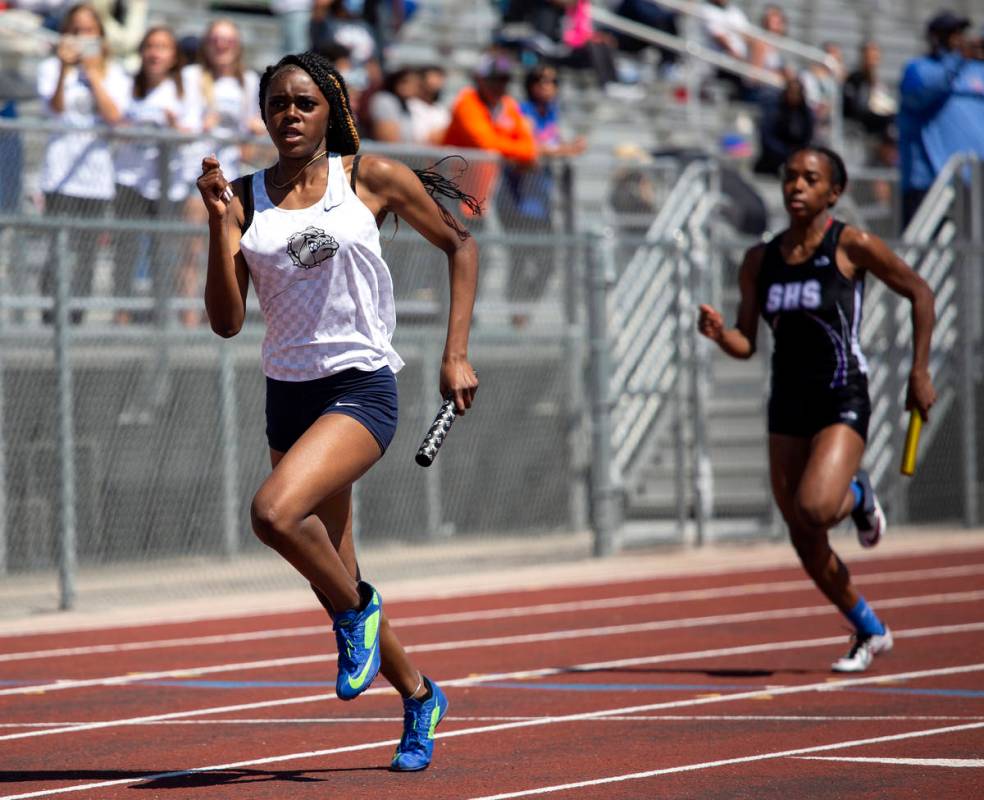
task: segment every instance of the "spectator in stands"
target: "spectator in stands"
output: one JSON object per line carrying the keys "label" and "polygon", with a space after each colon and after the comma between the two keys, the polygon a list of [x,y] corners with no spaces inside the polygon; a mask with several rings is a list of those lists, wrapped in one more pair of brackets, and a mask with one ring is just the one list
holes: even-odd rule
{"label": "spectator in stands", "polygon": [[825,141],[829,139],[833,108],[840,100],[840,95],[845,76],[843,53],[839,45],[832,42],[825,42],[821,47],[834,63],[834,67],[815,62],[801,72],[799,77],[803,87],[804,96],[814,115],[817,137]]}
{"label": "spectator in stands", "polygon": [[802,85],[798,78],[789,78],[782,94],[775,100],[764,102],[760,124],[760,154],[753,168],[756,173],[777,176],[780,168],[793,153],[808,145],[813,140],[814,126],[813,114],[805,99]]}
{"label": "spectator in stands", "polygon": [[281,47],[284,54],[291,53],[299,53],[311,49],[311,18],[314,5],[313,0],[271,0],[270,5],[271,12],[278,18],[281,36]]}
{"label": "spectator in stands", "polygon": [[562,30],[562,43],[568,47],[570,52],[560,63],[575,68],[593,70],[599,86],[617,92],[618,76],[614,58],[616,44],[615,40],[610,34],[596,30],[591,17],[591,5],[589,0],[558,0],[565,8]]}
{"label": "spectator in stands", "polygon": [[748,60],[748,46],[745,36],[745,32],[749,24],[747,17],[742,9],[728,0],[707,0],[702,8],[702,22],[701,29],[706,45],[712,49],[743,61]]}
{"label": "spectator in stands", "polygon": [[[451,110],[451,119],[443,140],[443,145],[476,148],[495,152],[518,167],[532,167],[536,162],[537,148],[531,125],[523,115],[516,100],[507,94],[507,89],[514,65],[506,55],[492,51],[482,57],[474,72],[474,86],[467,87],[461,91]],[[484,206],[491,197],[499,174],[498,164],[485,162],[471,165],[462,182],[464,191],[476,197]]]}
{"label": "spectator in stands", "polygon": [[[181,162],[182,149],[165,143],[163,147],[156,142],[124,139],[115,152],[116,193],[114,201],[115,217],[122,219],[172,218],[189,193]],[[123,124],[177,131],[187,115],[177,39],[170,27],[150,27],[139,47],[141,66],[132,82],[132,88],[123,111]],[[177,249],[165,245],[165,237],[159,234],[140,235],[134,231],[117,235],[114,268],[114,293],[116,297],[132,296],[135,267],[140,266],[156,289],[155,295],[160,301],[165,297],[164,290],[173,286],[175,261],[170,257]],[[168,187],[162,187],[160,160],[167,157]],[[131,314],[126,310],[118,310],[116,316],[117,323],[130,322]]]}
{"label": "spectator in stands", "polygon": [[317,49],[332,41],[349,49],[351,68],[348,78],[354,78],[365,91],[373,90],[382,83],[382,69],[374,32],[362,17],[362,0],[315,0],[311,21],[311,39],[313,48]]}
{"label": "spectator in stands", "polygon": [[[621,0],[614,13],[629,20],[640,23],[673,36],[679,35],[677,13],[649,0]],[[638,53],[651,45],[628,34],[616,33],[616,39],[619,51],[630,53]],[[660,70],[664,75],[678,62],[678,56],[674,51],[657,47],[660,55]]]}
{"label": "spectator in stands", "polygon": [[414,141],[419,144],[439,145],[442,141],[450,121],[450,110],[440,103],[446,80],[446,72],[441,66],[430,64],[420,68],[420,84],[418,96],[409,100],[409,104],[414,130]]}
{"label": "spectator in stands", "polygon": [[[702,7],[702,19],[701,30],[705,45],[711,49],[742,61],[748,61],[748,45],[745,35],[749,22],[743,10],[728,0],[708,0]],[[716,78],[729,86],[731,94],[736,98],[744,94],[743,81],[739,76],[725,70],[717,70]]]}
{"label": "spectator in stands", "polygon": [[414,128],[412,114],[409,104],[420,92],[420,73],[411,67],[402,67],[386,75],[380,90],[374,93],[368,103],[368,116],[371,138],[381,142],[414,142]]}
{"label": "spectator in stands", "polygon": [[[182,158],[186,168],[185,181],[190,187],[197,179],[202,159],[212,154],[216,155],[230,180],[241,175],[242,144],[237,141],[263,133],[265,129],[259,113],[258,96],[259,78],[255,72],[245,67],[240,31],[232,20],[218,19],[208,25],[200,42],[197,62],[182,69],[182,83],[186,98],[185,108],[188,116],[182,123],[186,129],[206,134],[199,141],[185,148]],[[181,294],[189,297],[198,297],[198,266],[201,262],[204,239],[195,237],[189,240],[187,258],[179,276]],[[188,221],[205,224],[204,209],[194,196],[186,204],[186,217]],[[189,309],[181,315],[185,323],[191,325],[201,322],[201,312]]]}
{"label": "spectator in stands", "polygon": [[[0,134],[0,213],[14,213],[20,208],[22,186],[23,148],[20,131],[5,131]],[[14,119],[18,116],[16,103],[12,100],[0,101],[0,119]]]}
{"label": "spectator in stands", "polygon": [[851,119],[861,124],[866,133],[879,136],[885,133],[894,122],[898,107],[896,99],[879,76],[879,66],[881,62],[881,49],[876,42],[870,40],[863,43],[860,53],[860,64],[846,79],[843,89],[843,107],[845,119]]}
{"label": "spectator in stands", "polygon": [[[749,64],[774,73],[781,77],[785,76],[786,64],[779,49],[773,45],[750,34],[748,41],[748,60]],[[787,19],[781,8],[775,5],[768,5],[763,10],[760,23],[760,27],[768,33],[783,37],[787,35]],[[759,83],[745,81],[745,100],[756,100],[761,99],[761,93],[766,87]]]}
{"label": "spectator in stands", "polygon": [[[497,197],[497,205],[504,227],[528,233],[538,232],[545,233],[553,229],[554,196],[556,191],[555,164],[548,161],[533,167],[506,166]],[[557,99],[558,77],[556,67],[541,64],[529,71],[525,79],[526,101],[521,104],[521,111],[531,124],[537,148],[537,156],[549,159],[578,155],[584,152],[587,143],[581,136],[567,141],[561,131],[561,121]],[[542,296],[554,267],[553,255],[542,248],[520,247],[513,249],[508,294],[509,301],[533,302]],[[525,313],[514,313],[513,324],[518,327],[525,325],[529,318]]]}
{"label": "spectator in stands", "polygon": [[909,222],[943,166],[955,153],[970,152],[984,156],[984,62],[966,58],[964,51],[966,46],[965,33],[971,22],[946,10],[934,15],[927,25],[928,54],[909,62],[904,69],[900,90],[901,98],[898,122],[904,224]]}
{"label": "spectator in stands", "polygon": [[[94,8],[83,3],[71,7],[64,16],[56,55],[43,61],[38,68],[37,89],[47,115],[71,130],[50,134],[45,151],[41,179],[46,214],[76,218],[97,218],[106,215],[114,195],[113,162],[108,140],[97,128],[103,125],[117,125],[121,120],[129,83],[124,70],[110,57],[103,26]],[[69,248],[74,260],[71,282],[71,294],[76,297],[90,293],[99,236],[95,231],[72,231]],[[67,255],[52,248],[42,273],[41,291],[50,296],[54,293],[57,261]],[[72,322],[82,321],[82,311],[72,312]],[[53,320],[52,312],[42,314],[45,321]]]}
{"label": "spectator in stands", "polygon": [[318,44],[313,48],[314,52],[326,58],[343,77],[348,87],[350,103],[353,113],[353,118],[360,136],[369,137],[369,133],[366,129],[365,120],[366,115],[365,102],[370,96],[366,94],[367,86],[365,72],[354,73],[350,50],[345,46],[329,39]]}

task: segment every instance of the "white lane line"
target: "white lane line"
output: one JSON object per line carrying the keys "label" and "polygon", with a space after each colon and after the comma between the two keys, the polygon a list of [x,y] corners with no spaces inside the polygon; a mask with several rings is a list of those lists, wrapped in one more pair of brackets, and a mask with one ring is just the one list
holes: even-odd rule
{"label": "white lane line", "polygon": [[[713,599],[787,593],[815,589],[814,584],[807,580],[798,580],[679,591],[668,591],[638,595],[471,611],[393,619],[392,623],[400,629],[415,626],[450,624],[565,613]],[[7,662],[158,649],[177,648],[312,636],[329,637],[329,625],[323,624],[225,634],[26,651],[0,654],[0,662]],[[918,571],[912,570],[878,573],[858,577],[858,581],[865,585],[970,576],[984,573],[984,563]],[[880,605],[880,601],[873,601],[873,605]]]}
{"label": "white lane line", "polygon": [[508,800],[512,798],[525,797],[654,777],[669,774],[708,769],[723,766],[796,756],[805,753],[844,749],[880,743],[911,739],[984,728],[984,723],[970,724],[907,732],[907,733],[838,742],[810,747],[765,753],[742,757],[705,762],[596,779],[474,798],[471,800]]}
{"label": "white lane line", "polygon": [[[748,612],[620,625],[550,631],[538,633],[410,645],[403,648],[409,653],[452,651],[475,648],[498,647],[575,639],[621,635],[687,628],[762,622],[772,620],[785,620],[830,614],[832,610],[829,604],[816,606]],[[123,685],[165,678],[189,678],[221,673],[258,670],[325,662],[329,654],[320,654],[195,667],[187,667],[151,672],[137,672],[92,679],[64,679],[42,684],[32,684],[0,689],[0,696],[27,695],[90,687]],[[886,599],[878,602],[879,609],[971,602],[984,599],[984,590]]]}
{"label": "white lane line", "polygon": [[[589,722],[637,722],[722,721],[726,722],[773,721],[807,722],[934,721],[984,721],[984,717],[975,715],[706,715],[637,714],[633,715],[605,717],[599,720],[583,720]],[[402,722],[402,717],[384,717],[244,718],[206,720],[200,719],[155,720],[133,723],[134,727],[143,726],[201,726],[224,725],[265,726],[274,725],[349,724]],[[543,719],[544,715],[466,716],[450,715],[446,720],[457,722],[498,722]],[[84,725],[81,721],[57,721],[59,722],[0,723],[0,728],[45,728]]]}
{"label": "white lane line", "polygon": [[984,768],[984,759],[951,759],[937,758],[933,759],[917,758],[885,758],[863,757],[836,757],[798,756],[798,760],[838,761],[849,762],[918,766],[922,767],[926,766],[956,768]]}
{"label": "white lane line", "polygon": [[[398,743],[396,739],[383,740],[322,750],[285,754],[225,764],[205,766],[191,769],[45,790],[1,797],[0,800],[18,800],[178,777],[195,774],[322,757],[328,755],[388,747]],[[702,705],[753,698],[762,694],[761,689],[739,695],[696,698],[687,700],[608,709],[597,711],[500,723],[439,733],[436,738],[447,739],[512,729],[549,725],[649,711],[669,707]],[[863,744],[964,730],[984,728],[984,721],[950,727],[857,741],[741,758],[605,779],[582,784],[591,785],[667,773],[762,759],[842,748]],[[853,678],[771,689],[770,694],[794,694],[825,691],[884,681],[898,681],[949,674],[960,674],[984,670],[984,663],[860,678]],[[496,797],[509,797],[557,791],[561,788],[580,788],[582,783],[558,788],[552,787]]]}
{"label": "white lane line", "polygon": [[[684,660],[695,660],[794,649],[804,649],[841,643],[844,637],[827,637],[818,639],[774,642],[708,650],[656,655],[642,658],[623,659],[605,662],[594,662],[571,666],[531,669],[502,673],[494,673],[440,681],[441,686],[479,686],[484,683],[520,678],[524,679],[582,672],[587,672]],[[334,692],[314,695],[163,713],[144,716],[92,722],[68,727],[15,733],[0,736],[2,741],[123,726],[170,719],[184,719],[201,716],[334,700]],[[937,626],[893,632],[896,638],[946,635],[984,629],[984,622],[949,626]],[[871,682],[884,682],[890,680],[890,676],[875,676],[867,678],[826,682],[822,685],[827,689]],[[984,665],[974,665],[968,668],[951,668],[932,670],[927,673],[908,673],[907,678],[977,671]],[[699,701],[686,700],[641,707],[644,710],[692,705]],[[758,697],[783,693],[774,687],[752,691],[748,696]],[[744,699],[745,695],[731,695],[703,698],[699,702],[724,702],[731,698]],[[367,690],[364,695],[395,694],[394,689],[378,687]]]}

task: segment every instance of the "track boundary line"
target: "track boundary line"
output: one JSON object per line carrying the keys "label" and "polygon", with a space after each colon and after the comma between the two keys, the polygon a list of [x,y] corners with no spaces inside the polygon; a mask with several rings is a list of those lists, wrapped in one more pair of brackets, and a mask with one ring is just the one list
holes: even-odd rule
{"label": "track boundary line", "polygon": [[[759,622],[777,619],[784,620],[829,614],[831,610],[829,604],[814,606],[746,612],[588,628],[564,629],[537,633],[407,645],[403,648],[408,653],[433,652],[537,643],[551,641],[623,635],[676,629]],[[184,678],[244,670],[257,670],[324,662],[331,653],[194,667],[185,667],[149,672],[133,672],[121,675],[87,679],[65,679],[43,684],[34,684],[0,689],[0,696],[27,695],[94,687],[124,685],[165,678]],[[877,604],[880,609],[968,602],[984,599],[984,590],[883,599]]]}
{"label": "track boundary line", "polygon": [[[294,753],[130,778],[3,796],[0,800],[19,800],[157,780],[181,777],[194,774],[262,765],[386,747],[397,744],[398,738],[300,753]],[[475,800],[498,800],[605,783],[777,757],[842,748],[864,744],[965,730],[984,728],[984,721],[961,725],[833,744],[671,768],[555,787],[549,787],[483,798]],[[476,727],[438,733],[435,738],[447,739],[511,729],[561,723],[685,705],[701,705],[747,699],[763,695],[762,689],[738,695],[696,698],[685,701],[640,705]],[[871,676],[772,689],[767,692],[771,695],[818,692],[882,681],[896,681],[949,674],[962,674],[984,670],[984,662],[953,667],[914,671],[881,676]]]}
{"label": "track boundary line", "polygon": [[[595,662],[565,667],[540,668],[503,673],[496,673],[439,681],[442,686],[478,686],[485,683],[511,678],[536,677],[684,660],[693,660],[797,648],[805,649],[840,643],[844,638],[839,636],[808,640],[784,641],[709,650],[685,652],[603,662]],[[67,733],[72,733],[170,719],[186,719],[192,717],[334,700],[335,693],[321,694],[204,708],[87,723],[80,725],[2,735],[0,741],[4,741]],[[893,632],[896,638],[912,638],[984,630],[984,622],[949,626],[937,626]],[[826,690],[863,683],[890,681],[900,676],[885,675],[825,682]],[[642,706],[644,710],[679,707],[698,703],[691,701],[672,701],[654,706]],[[977,671],[982,664],[967,668],[943,668],[932,671],[933,675]],[[696,702],[723,702],[744,697],[737,695],[723,695],[710,698],[701,698]],[[749,695],[757,697],[787,692],[771,688],[753,690]],[[367,689],[366,695],[392,694],[396,691],[389,687]],[[908,673],[910,677],[918,673]]]}
{"label": "track boundary line", "polygon": [[808,747],[686,765],[551,786],[472,798],[471,800],[507,800],[514,798],[571,790],[663,775],[780,758],[800,756],[800,754],[850,748],[873,744],[910,739],[984,728],[984,722],[933,729],[928,729],[865,739],[851,740]]}
{"label": "track boundary line", "polygon": [[[767,595],[816,589],[814,584],[805,578],[785,581],[752,583],[704,589],[659,592],[588,600],[506,607],[445,614],[423,615],[392,619],[390,623],[400,628],[425,625],[438,625],[616,608],[730,598],[736,596]],[[4,662],[159,649],[179,648],[309,636],[326,636],[329,625],[323,624],[286,628],[274,628],[230,634],[218,634],[188,637],[4,653],[0,654],[0,663]],[[907,570],[873,573],[863,577],[863,582],[868,585],[902,582],[915,579],[939,579],[984,574],[984,563],[920,570]],[[879,605],[881,601],[872,598],[872,604]]]}

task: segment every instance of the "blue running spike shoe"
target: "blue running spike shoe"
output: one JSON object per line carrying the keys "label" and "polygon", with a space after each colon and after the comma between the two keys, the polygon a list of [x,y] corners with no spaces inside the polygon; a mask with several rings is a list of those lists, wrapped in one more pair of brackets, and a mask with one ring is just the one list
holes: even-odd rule
{"label": "blue running spike shoe", "polygon": [[390,768],[394,771],[418,771],[427,768],[431,761],[434,743],[435,729],[447,713],[449,702],[439,686],[425,677],[424,679],[431,692],[430,697],[424,700],[404,699],[404,731],[400,742],[396,749]]}
{"label": "blue running spike shoe", "polygon": [[335,633],[338,652],[338,673],[336,681],[336,693],[341,700],[352,700],[369,687],[380,669],[379,629],[381,618],[381,600],[375,589],[364,581],[360,586],[360,597],[364,591],[371,598],[363,610],[353,609],[343,612],[336,617],[333,627]]}

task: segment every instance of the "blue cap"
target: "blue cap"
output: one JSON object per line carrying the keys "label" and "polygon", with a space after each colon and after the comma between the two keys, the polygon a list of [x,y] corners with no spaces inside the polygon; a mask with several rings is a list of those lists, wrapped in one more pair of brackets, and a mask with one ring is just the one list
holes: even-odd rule
{"label": "blue cap", "polygon": [[948,34],[968,28],[972,24],[968,18],[959,16],[948,10],[943,10],[932,17],[927,24],[927,33],[934,34]]}

